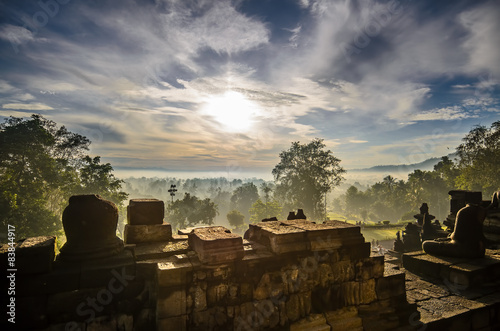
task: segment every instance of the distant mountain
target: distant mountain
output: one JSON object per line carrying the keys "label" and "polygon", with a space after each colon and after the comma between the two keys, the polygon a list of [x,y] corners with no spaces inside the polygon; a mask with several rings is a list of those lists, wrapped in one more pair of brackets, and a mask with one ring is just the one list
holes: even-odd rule
{"label": "distant mountain", "polygon": [[[419,163],[410,164],[394,165],[384,165],[374,166],[369,168],[357,169],[349,169],[349,171],[354,172],[385,172],[389,173],[402,172],[411,172],[415,170],[433,170],[434,166],[441,161],[441,157],[434,157],[436,158],[431,158]],[[446,155],[451,159],[453,159],[456,157],[456,153]]]}

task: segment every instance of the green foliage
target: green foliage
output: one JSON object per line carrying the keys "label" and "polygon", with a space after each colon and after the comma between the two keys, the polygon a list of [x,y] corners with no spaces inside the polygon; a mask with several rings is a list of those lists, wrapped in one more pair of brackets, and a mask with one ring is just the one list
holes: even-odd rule
{"label": "green foliage", "polygon": [[226,216],[229,223],[232,227],[236,227],[240,226],[244,224],[244,215],[238,211],[236,210],[231,210]]}
{"label": "green foliage", "polygon": [[282,208],[276,200],[269,201],[265,203],[259,198],[252,206],[250,210],[250,223],[256,223],[266,218],[277,217],[281,216]]}
{"label": "green foliage", "polygon": [[459,159],[458,164],[458,169],[460,173],[456,180],[457,186],[462,189],[483,191],[483,196],[491,196],[496,190],[500,189],[500,177],[498,174],[498,167],[500,163],[500,120],[492,124],[490,128],[483,126],[478,126],[472,129],[463,139],[463,143],[457,147],[457,151]]}
{"label": "green foliage", "polygon": [[[94,178],[85,179],[81,176],[86,168],[85,163],[88,157],[84,157],[90,143],[86,137],[68,131],[64,126],[58,127],[55,122],[46,119],[40,115],[33,115],[27,119],[11,117],[7,119],[0,126],[0,210],[0,224],[5,227],[9,224],[16,226],[16,233],[19,239],[23,237],[43,235],[55,235],[62,229],[61,215],[71,195],[83,192],[82,186],[87,186],[94,182]],[[101,182],[101,187],[106,184],[106,177],[113,179],[109,163],[102,171]],[[127,196],[117,193],[116,203],[121,203]],[[121,183],[108,189],[108,191],[118,192]],[[99,158],[92,164],[97,167]]]}
{"label": "green foliage", "polygon": [[332,150],[325,150],[326,145],[323,143],[323,139],[315,139],[307,144],[300,144],[300,142],[293,142],[289,150],[283,151],[279,154],[280,162],[271,170],[277,185],[275,195],[285,208],[287,210],[294,210],[301,207],[307,215],[311,215],[311,218],[321,219],[325,217],[323,200],[327,192],[339,185],[343,178],[342,175],[345,171],[340,165],[340,160],[333,156]]}
{"label": "green foliage", "polygon": [[254,202],[259,198],[257,186],[252,183],[245,183],[233,191],[233,195],[231,197],[231,208],[240,211],[248,220],[250,217],[249,210]]}
{"label": "green foliage", "polygon": [[199,224],[203,224],[210,225],[214,224],[214,219],[218,213],[217,205],[208,198],[204,199],[200,199],[195,196],[193,196],[189,193],[185,193],[183,200],[177,200],[167,206],[166,211],[167,220],[176,228],[184,228],[193,226]]}
{"label": "green foliage", "polygon": [[99,155],[93,158],[86,156],[83,159],[84,163],[80,170],[80,183],[79,194],[100,194],[103,198],[111,201],[118,205],[119,205],[129,196],[124,192],[120,191],[123,181],[118,179],[112,174],[113,168],[110,163],[101,164]]}

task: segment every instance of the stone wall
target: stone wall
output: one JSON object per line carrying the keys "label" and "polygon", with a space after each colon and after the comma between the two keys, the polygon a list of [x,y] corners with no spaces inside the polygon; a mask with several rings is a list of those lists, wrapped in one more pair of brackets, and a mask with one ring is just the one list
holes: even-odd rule
{"label": "stone wall", "polygon": [[[111,256],[73,261],[54,259],[54,238],[29,239],[34,242],[28,249],[19,242],[16,249],[19,266],[16,281],[16,326],[21,329],[40,330],[262,330],[270,329],[289,330],[383,330],[403,328],[418,315],[415,304],[408,304],[405,291],[405,275],[399,272],[384,275],[384,260],[382,256],[370,256],[370,244],[365,242],[359,227],[335,221],[318,224],[307,220],[275,221],[251,224],[244,239],[222,227],[195,228],[186,235],[173,235],[169,224],[163,222],[163,202],[156,200],[132,200],[129,206],[124,248]],[[40,264],[37,268],[21,268],[21,262],[25,265]],[[90,248],[79,248],[78,252],[84,252]]]}

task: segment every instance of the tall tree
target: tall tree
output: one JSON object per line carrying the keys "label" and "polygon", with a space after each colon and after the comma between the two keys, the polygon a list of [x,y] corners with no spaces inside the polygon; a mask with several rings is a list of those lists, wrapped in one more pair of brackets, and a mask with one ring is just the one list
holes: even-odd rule
{"label": "tall tree", "polygon": [[[67,204],[69,196],[82,192],[82,183],[88,184],[93,181],[80,176],[86,172],[85,155],[90,142],[86,137],[68,131],[64,126],[58,127],[56,123],[39,115],[33,115],[29,118],[20,118],[10,117],[0,124],[0,193],[0,223],[3,227],[9,224],[16,226],[16,233],[19,238],[31,236],[58,234],[62,227],[61,217],[63,209]],[[110,165],[101,171],[101,184],[106,185],[106,178],[112,178]],[[119,188],[118,185],[113,188],[116,192]]]}
{"label": "tall tree", "polygon": [[345,171],[340,165],[340,160],[334,156],[332,151],[326,150],[326,146],[321,139],[317,138],[307,144],[300,144],[300,142],[293,142],[289,150],[283,151],[279,154],[280,162],[276,165],[272,171],[276,184],[276,195],[286,209],[293,210],[300,208],[304,209],[306,215],[310,215],[314,218],[320,219],[324,217],[324,207],[323,200],[327,192],[339,185],[343,178],[342,175]]}
{"label": "tall tree", "polygon": [[246,219],[250,219],[249,210],[252,205],[259,197],[258,190],[255,184],[251,183],[246,183],[240,186],[234,190],[231,199],[231,208],[240,211],[244,215]]}
{"label": "tall tree", "polygon": [[282,212],[282,208],[276,200],[269,201],[265,203],[260,199],[257,200],[252,206],[249,211],[250,215],[250,222],[253,223],[259,222],[266,218],[275,217],[279,217]]}
{"label": "tall tree", "polygon": [[189,193],[185,193],[184,198],[175,201],[167,206],[166,211],[167,220],[176,228],[183,228],[193,226],[199,224],[203,224],[212,225],[217,214],[218,214],[217,205],[208,198],[204,199],[200,199],[195,196],[193,196]]}
{"label": "tall tree", "polygon": [[488,128],[484,126],[477,126],[470,131],[463,139],[463,143],[457,147],[458,159],[458,166],[460,174],[455,182],[459,188],[471,190],[481,190],[487,196],[500,189],[500,177],[498,174],[498,166],[500,163],[500,121],[496,121]]}

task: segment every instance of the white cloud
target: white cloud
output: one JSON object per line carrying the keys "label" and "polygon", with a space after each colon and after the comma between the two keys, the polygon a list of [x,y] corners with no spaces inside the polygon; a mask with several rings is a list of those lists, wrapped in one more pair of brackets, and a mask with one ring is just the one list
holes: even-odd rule
{"label": "white cloud", "polygon": [[413,115],[410,120],[415,121],[425,121],[442,120],[446,121],[453,120],[477,117],[477,115],[471,114],[466,111],[462,108],[458,106],[449,107],[436,109],[428,111],[422,112],[418,114]]}
{"label": "white cloud", "polygon": [[500,45],[500,34],[497,32],[500,31],[500,8],[497,1],[491,0],[484,4],[462,13],[459,18],[459,22],[470,31],[470,35],[462,45],[463,49],[467,51],[469,55],[470,72],[475,73],[483,71],[489,72],[498,77],[500,74],[500,48],[497,46]]}
{"label": "white cloud", "polygon": [[20,45],[30,41],[33,41],[34,39],[32,32],[24,27],[11,25],[12,24],[5,24],[0,27],[0,38],[10,42],[14,46]]}
{"label": "white cloud", "polygon": [[30,103],[26,104],[18,103],[10,103],[8,104],[4,104],[3,103],[2,108],[7,109],[18,109],[35,111],[48,110],[53,110],[53,108],[47,105],[40,103]]}

